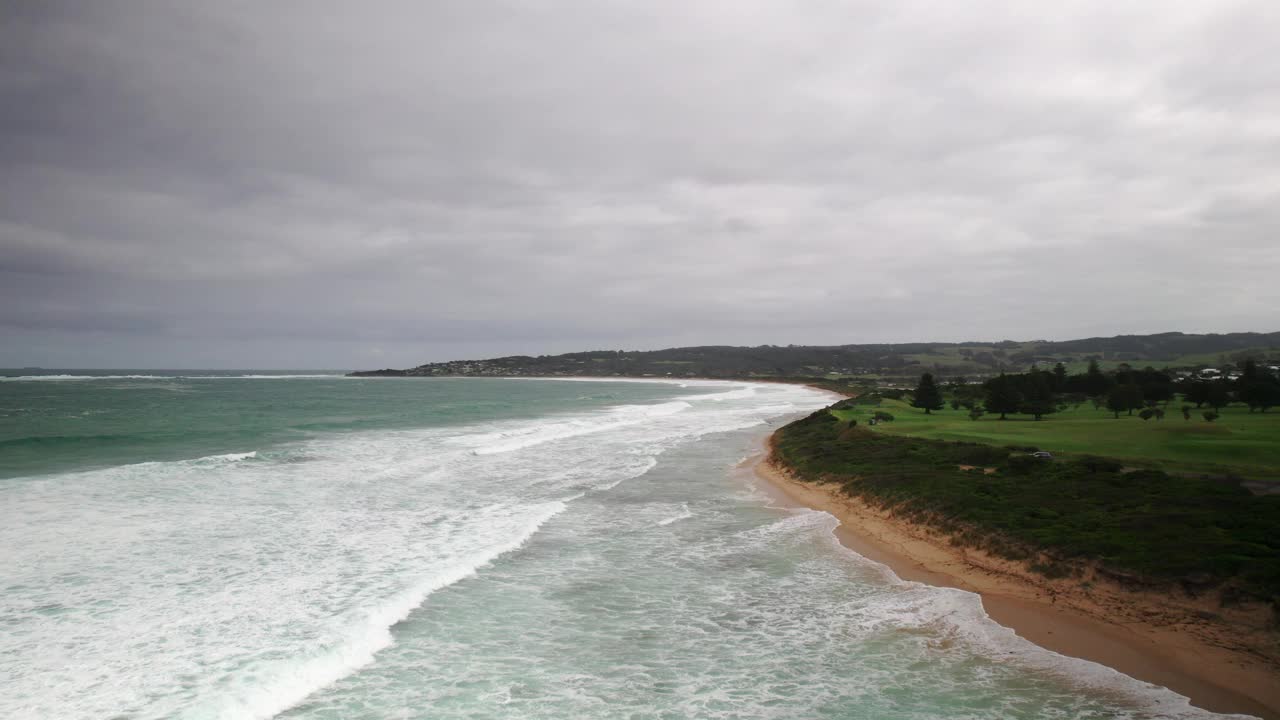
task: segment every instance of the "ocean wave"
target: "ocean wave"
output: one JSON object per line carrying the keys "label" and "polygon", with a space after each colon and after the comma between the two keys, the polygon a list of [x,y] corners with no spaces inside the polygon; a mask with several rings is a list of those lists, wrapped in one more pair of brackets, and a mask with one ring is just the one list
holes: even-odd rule
{"label": "ocean wave", "polygon": [[[135,471],[140,469],[194,466],[199,467],[237,462],[258,458],[258,451],[228,453],[175,460],[155,460],[117,465],[102,469],[76,471],[68,473],[57,473],[48,477],[63,477],[86,476],[112,470]],[[12,439],[0,441],[0,448],[33,448],[52,451],[97,443],[109,443],[114,444],[124,441],[136,439],[137,436],[104,434],[100,435],[68,436],[38,436]]]}
{"label": "ocean wave", "polygon": [[661,526],[666,526],[678,521],[693,517],[693,513],[689,508],[687,503],[681,503],[681,512],[676,515],[657,521],[656,525]]}
{"label": "ocean wave", "polygon": [[217,375],[199,376],[195,375],[185,376],[175,376],[184,379],[199,379],[203,380],[216,379],[303,379],[326,378],[345,378],[346,376],[342,374],[248,374],[246,375]]}
{"label": "ocean wave", "polygon": [[822,536],[838,553],[876,571],[900,591],[876,602],[859,605],[850,619],[865,632],[899,632],[904,628],[923,628],[944,639],[943,643],[962,642],[1001,662],[1013,662],[1061,679],[1064,683],[1127,699],[1142,708],[1140,716],[1173,719],[1236,718],[1244,720],[1252,716],[1211,713],[1191,705],[1189,699],[1169,689],[1139,680],[1107,666],[1088,660],[1063,655],[1035,644],[990,617],[984,608],[981,596],[969,591],[904,580],[887,565],[863,556],[840,542],[835,533],[841,522],[828,512],[809,509],[792,509],[792,516],[737,534],[737,538],[748,543],[786,542],[787,536]]}
{"label": "ocean wave", "polygon": [[477,444],[471,451],[473,455],[487,455],[521,450],[556,441],[618,429],[643,422],[650,419],[671,416],[689,409],[691,405],[683,400],[652,405],[625,405],[608,409],[603,416],[581,419],[577,418],[549,422],[502,432],[482,434],[458,439],[454,442]]}
{"label": "ocean wave", "polygon": [[707,394],[700,394],[681,396],[677,399],[683,400],[724,402],[730,400],[750,399],[756,395],[757,391],[755,385],[748,385],[723,392]]}
{"label": "ocean wave", "polygon": [[58,375],[1,376],[0,382],[37,381],[77,381],[133,379],[138,380],[170,380],[179,379],[178,376],[158,375],[79,375],[62,374]]}
{"label": "ocean wave", "polygon": [[237,462],[243,460],[257,458],[257,451],[252,451],[241,453],[230,453],[203,457],[196,460],[198,462],[202,461],[206,462],[213,461]]}
{"label": "ocean wave", "polygon": [[[35,634],[13,639],[23,663],[2,666],[23,672],[13,684],[49,717],[101,717],[112,712],[140,717],[265,718],[307,701],[317,691],[327,703],[326,687],[340,694],[367,665],[381,666],[402,634],[391,630],[432,594],[473,574],[499,555],[522,546],[546,521],[585,493],[588,497],[636,478],[657,465],[657,455],[701,435],[758,424],[761,398],[732,403],[669,401],[474,424],[319,435],[270,450],[229,452],[176,461],[155,461],[41,478],[11,499],[14,515],[32,521],[4,537],[24,539],[34,556],[46,559],[21,566],[41,569],[25,584],[33,608],[55,601],[75,609],[64,615],[31,617]],[[678,495],[641,521],[663,527],[695,515]],[[80,632],[77,650],[82,661],[64,663],[40,650]],[[94,674],[110,674],[127,680],[109,689],[94,682]],[[66,586],[39,581],[39,577],[73,577],[78,581]],[[81,532],[80,546],[63,546],[62,533]],[[506,449],[531,449],[514,454],[476,457]],[[577,528],[581,516],[566,517],[566,526]],[[57,547],[59,552],[36,555],[40,547]]]}
{"label": "ocean wave", "polygon": [[350,612],[342,621],[347,628],[340,639],[310,655],[286,661],[253,664],[227,683],[233,687],[227,695],[182,713],[182,718],[249,718],[253,720],[266,720],[296,705],[318,690],[334,683],[373,661],[376,653],[394,644],[391,628],[404,620],[434,592],[472,576],[502,555],[522,547],[546,521],[564,511],[566,503],[556,501],[534,507],[522,528],[508,536],[506,540],[460,560],[451,566],[422,579],[406,590],[374,606]]}
{"label": "ocean wave", "polygon": [[169,375],[137,374],[111,375],[84,375],[58,374],[49,375],[0,376],[0,382],[64,381],[132,380],[186,380],[197,379],[201,380],[224,379],[292,379],[315,378],[344,378],[343,374],[269,374],[221,375],[183,375],[179,374]]}

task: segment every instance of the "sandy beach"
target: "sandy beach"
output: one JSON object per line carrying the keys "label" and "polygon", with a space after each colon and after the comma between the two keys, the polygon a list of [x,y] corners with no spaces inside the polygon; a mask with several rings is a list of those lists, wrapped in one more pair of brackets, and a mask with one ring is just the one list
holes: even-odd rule
{"label": "sandy beach", "polygon": [[[784,505],[806,507],[832,513],[841,523],[836,533],[841,543],[864,556],[889,566],[904,579],[980,593],[988,615],[1023,637],[1052,651],[1097,662],[1139,679],[1171,689],[1191,699],[1193,705],[1216,712],[1280,719],[1280,666],[1274,661],[1274,631],[1266,631],[1270,613],[1256,607],[1224,609],[1209,600],[1171,597],[1169,593],[1135,591],[1097,577],[1084,586],[1077,580],[1050,581],[1012,562],[950,544],[947,538],[919,525],[903,522],[890,514],[840,492],[837,486],[798,481],[771,462],[765,449],[753,463],[762,487]],[[1211,612],[1229,623],[1207,621]]]}

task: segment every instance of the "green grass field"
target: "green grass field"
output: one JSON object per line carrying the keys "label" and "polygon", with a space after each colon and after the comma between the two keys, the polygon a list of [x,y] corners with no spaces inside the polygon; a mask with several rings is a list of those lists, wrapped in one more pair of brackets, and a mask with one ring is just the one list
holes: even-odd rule
{"label": "green grass field", "polygon": [[864,406],[834,412],[843,420],[855,419],[863,426],[877,408],[895,415],[895,421],[876,425],[878,431],[927,438],[1005,445],[1033,446],[1059,454],[1090,454],[1115,458],[1139,466],[1157,466],[1171,473],[1234,473],[1251,479],[1280,480],[1280,412],[1250,413],[1243,405],[1224,408],[1218,421],[1209,424],[1193,409],[1191,421],[1183,420],[1178,400],[1169,404],[1165,420],[1147,420],[1122,414],[1118,420],[1107,410],[1095,410],[1090,403],[1034,421],[1030,416],[1012,416],[1002,421],[991,414],[973,422],[964,409],[935,411],[930,416],[903,401],[885,400],[878,407]]}

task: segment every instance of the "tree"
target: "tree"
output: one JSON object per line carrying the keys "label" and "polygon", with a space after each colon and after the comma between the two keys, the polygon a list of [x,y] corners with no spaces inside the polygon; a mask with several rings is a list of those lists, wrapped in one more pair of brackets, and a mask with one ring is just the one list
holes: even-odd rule
{"label": "tree", "polygon": [[1183,405],[1181,409],[1182,414],[1185,420],[1190,420],[1191,416],[1191,407],[1188,405]]}
{"label": "tree", "polygon": [[1271,407],[1280,405],[1280,383],[1274,380],[1263,386],[1262,392],[1258,399],[1258,405],[1263,414]]}
{"label": "tree", "polygon": [[1125,393],[1128,403],[1128,415],[1132,416],[1135,409],[1141,409],[1144,405],[1144,397],[1141,387],[1131,383],[1120,387],[1125,388]]}
{"label": "tree", "polygon": [[954,397],[950,401],[950,406],[952,410],[959,410],[961,406],[961,399]]}
{"label": "tree", "polygon": [[1132,377],[1141,388],[1145,399],[1149,401],[1156,401],[1161,402],[1171,400],[1173,396],[1173,378],[1165,372],[1159,371],[1149,366],[1142,370],[1133,372]]}
{"label": "tree", "polygon": [[1220,414],[1214,410],[1209,410],[1202,413],[1204,420],[1208,422],[1212,422],[1219,418]]}
{"label": "tree", "polygon": [[1067,379],[1067,372],[1065,366],[1060,362],[1055,364],[1052,371],[1053,377],[1053,390],[1056,392],[1062,392],[1066,389]]}
{"label": "tree", "polygon": [[985,409],[980,406],[975,405],[970,407],[968,415],[972,421],[976,421],[986,413]]}
{"label": "tree", "polygon": [[1243,365],[1241,378],[1236,383],[1236,397],[1248,406],[1251,413],[1258,409],[1265,413],[1267,409],[1280,403],[1280,383],[1268,373],[1263,373],[1253,359],[1247,359]]}
{"label": "tree", "polygon": [[1226,380],[1219,380],[1207,383],[1208,389],[1207,389],[1205,402],[1215,410],[1219,410],[1229,404],[1231,398]]}
{"label": "tree", "polygon": [[1241,366],[1241,377],[1239,381],[1242,385],[1259,380],[1261,376],[1256,361],[1251,358],[1247,358]]}
{"label": "tree", "polygon": [[1022,400],[1019,406],[1019,412],[1033,415],[1036,421],[1041,420],[1043,415],[1057,412],[1057,399],[1052,388],[1051,373],[1032,370],[1025,378],[1023,384]]}
{"label": "tree", "polygon": [[1237,391],[1237,397],[1247,405],[1251,414],[1256,408],[1264,413],[1271,407],[1280,405],[1280,384],[1269,378],[1252,381]]}
{"label": "tree", "polygon": [[985,402],[985,406],[988,412],[1000,414],[1000,420],[1006,419],[1006,413],[1017,413],[1022,400],[1021,393],[1011,378],[1002,372],[998,377],[986,382],[987,396]]}
{"label": "tree", "polygon": [[1128,409],[1128,400],[1127,395],[1123,386],[1118,385],[1111,388],[1106,397],[1106,408],[1114,413],[1114,418],[1118,419],[1120,413]]}
{"label": "tree", "polygon": [[942,396],[931,373],[922,373],[919,383],[915,389],[914,398],[911,404],[914,407],[924,409],[926,415],[931,414],[931,410],[942,410],[944,403]]}
{"label": "tree", "polygon": [[1210,383],[1199,380],[1189,382],[1185,385],[1184,398],[1187,402],[1195,403],[1195,407],[1199,410],[1209,397]]}
{"label": "tree", "polygon": [[1127,411],[1129,415],[1133,415],[1133,410],[1143,407],[1143,400],[1141,390],[1136,384],[1119,384],[1112,387],[1107,396],[1106,407],[1115,414],[1115,418],[1119,418],[1119,413]]}
{"label": "tree", "polygon": [[1091,359],[1085,374],[1082,390],[1089,396],[1104,396],[1110,388],[1113,383],[1100,369],[1096,359]]}

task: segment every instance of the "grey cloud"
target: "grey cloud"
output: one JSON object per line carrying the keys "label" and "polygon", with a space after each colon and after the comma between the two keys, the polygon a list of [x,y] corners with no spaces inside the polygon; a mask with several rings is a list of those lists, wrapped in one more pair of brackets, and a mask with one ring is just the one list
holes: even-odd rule
{"label": "grey cloud", "polygon": [[779,343],[1076,336],[1117,332],[1271,330],[1276,302],[1280,102],[1271,82],[1280,66],[1271,46],[1280,15],[1269,3],[1078,3],[1052,8],[1011,3],[748,2],[731,3],[269,3],[28,5],[0,23],[0,363],[343,366],[404,365],[468,353],[541,353],[585,347],[653,347],[677,343]]}

